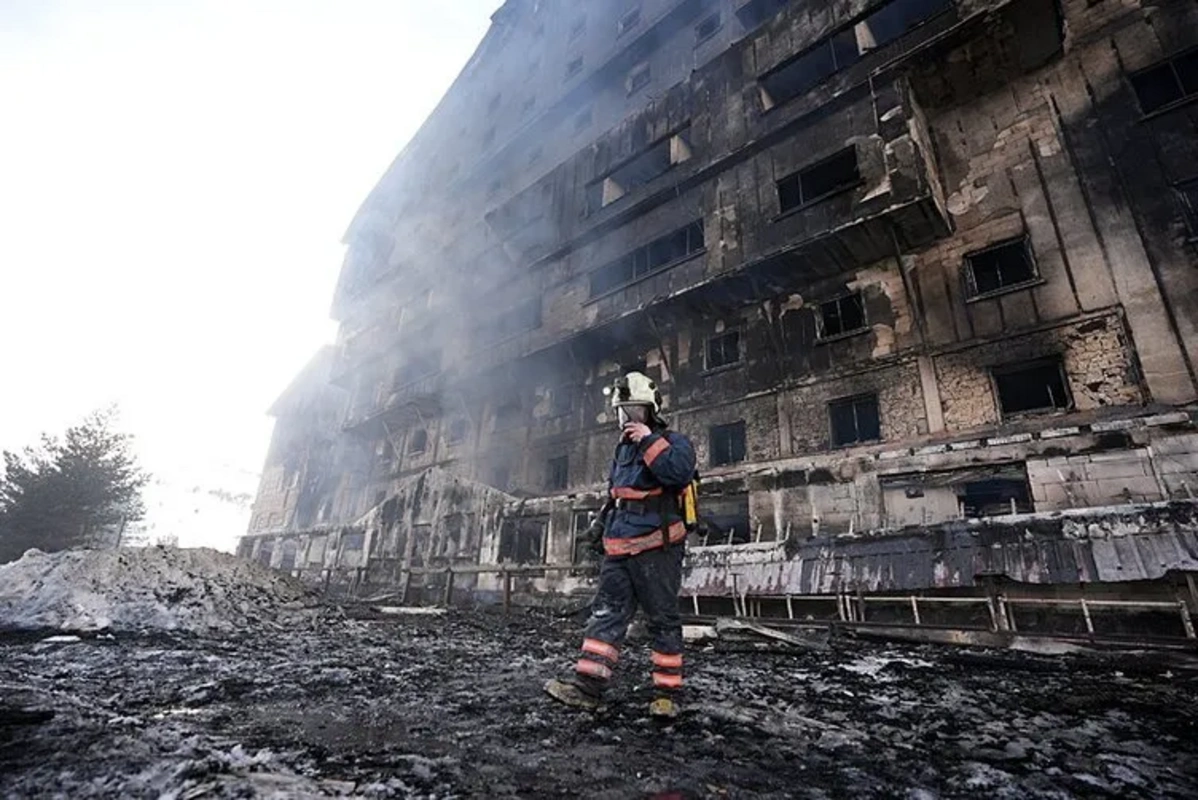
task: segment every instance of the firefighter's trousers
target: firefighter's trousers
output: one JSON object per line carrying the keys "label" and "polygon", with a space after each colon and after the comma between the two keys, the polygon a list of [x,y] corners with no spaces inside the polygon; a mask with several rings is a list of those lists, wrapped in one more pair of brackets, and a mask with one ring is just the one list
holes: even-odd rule
{"label": "firefighter's trousers", "polygon": [[605,557],[600,570],[598,591],[586,629],[581,656],[575,668],[580,678],[592,689],[601,690],[611,678],[627,630],[639,604],[648,618],[647,626],[652,638],[652,680],[658,692],[669,692],[682,687],[682,628],[678,602],[685,545],[677,544],[664,549],[660,548],[625,557]]}

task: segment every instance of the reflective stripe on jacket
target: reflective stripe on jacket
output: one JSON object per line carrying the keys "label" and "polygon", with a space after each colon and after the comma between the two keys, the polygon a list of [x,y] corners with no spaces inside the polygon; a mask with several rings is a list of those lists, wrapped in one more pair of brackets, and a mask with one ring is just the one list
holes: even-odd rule
{"label": "reflective stripe on jacket", "polygon": [[[685,536],[685,527],[679,524],[680,534],[672,524],[681,520],[674,506],[668,501],[692,481],[695,471],[695,453],[688,438],[678,433],[669,431],[656,431],[637,444],[624,439],[617,445],[610,478],[611,496],[616,499],[633,500],[662,497],[662,503],[647,503],[639,507],[631,508],[616,506],[605,532],[605,539],[632,539],[657,532],[658,547],[662,544],[661,529],[669,525],[670,541],[681,541]],[[605,540],[605,550],[612,555],[627,555],[611,551],[627,549],[619,545],[609,546]]]}

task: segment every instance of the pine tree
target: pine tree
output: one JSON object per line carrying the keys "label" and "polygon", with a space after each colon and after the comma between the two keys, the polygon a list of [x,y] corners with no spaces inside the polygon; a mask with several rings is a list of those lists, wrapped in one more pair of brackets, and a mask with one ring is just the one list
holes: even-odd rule
{"label": "pine tree", "polygon": [[61,439],[43,434],[39,446],[26,448],[20,453],[3,451],[4,471],[0,478],[0,563],[19,557],[29,547],[52,551],[78,546],[106,546],[114,544],[124,523],[140,519],[144,512],[140,494],[148,479],[133,457],[131,437],[115,430],[116,408],[109,408],[91,414],[80,424],[69,428]]}

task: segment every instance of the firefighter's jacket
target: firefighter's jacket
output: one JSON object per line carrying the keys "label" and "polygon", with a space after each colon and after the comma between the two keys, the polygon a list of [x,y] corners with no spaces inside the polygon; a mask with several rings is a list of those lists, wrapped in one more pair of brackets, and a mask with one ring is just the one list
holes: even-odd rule
{"label": "firefighter's jacket", "polygon": [[610,494],[618,502],[607,523],[604,539],[605,552],[610,556],[626,556],[663,546],[668,536],[670,543],[681,543],[687,534],[678,509],[677,496],[695,477],[696,459],[693,447],[688,438],[676,432],[659,429],[636,444],[624,438],[617,445],[610,478]]}

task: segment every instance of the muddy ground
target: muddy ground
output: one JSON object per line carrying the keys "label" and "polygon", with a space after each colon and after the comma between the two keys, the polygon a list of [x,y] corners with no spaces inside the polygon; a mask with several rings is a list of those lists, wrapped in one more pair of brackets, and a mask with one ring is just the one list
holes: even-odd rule
{"label": "muddy ground", "polygon": [[[552,797],[1001,797],[1198,797],[1198,677],[1193,671],[1139,657],[1061,658],[838,642],[829,651],[789,654],[689,651],[686,712],[671,727],[658,728],[645,717],[647,653],[643,645],[629,646],[619,672],[620,688],[607,712],[592,717],[552,705],[541,693],[541,682],[573,662],[578,623],[540,615],[455,614],[334,622],[307,631],[256,629],[225,637],[94,638],[62,643],[11,637],[0,644],[0,797]],[[54,709],[51,721],[16,725],[13,707]]]}

